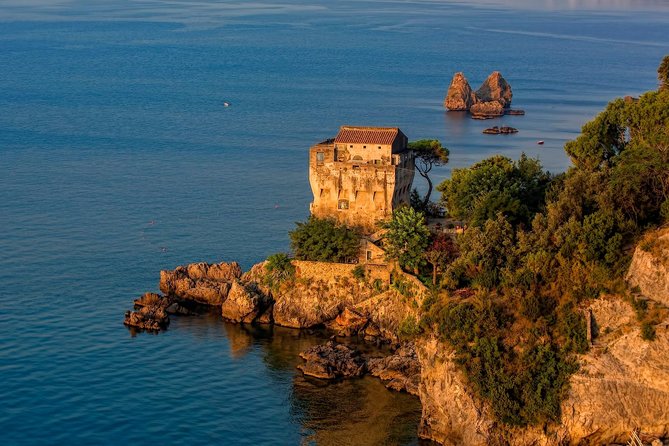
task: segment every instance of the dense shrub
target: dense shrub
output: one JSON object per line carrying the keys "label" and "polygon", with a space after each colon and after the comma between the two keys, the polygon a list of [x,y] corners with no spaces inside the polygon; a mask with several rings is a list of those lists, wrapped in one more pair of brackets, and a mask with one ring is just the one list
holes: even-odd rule
{"label": "dense shrub", "polygon": [[284,253],[278,253],[268,256],[265,268],[267,275],[265,279],[266,284],[271,287],[275,287],[279,285],[284,281],[293,279],[295,275],[295,268],[291,261],[290,257]]}
{"label": "dense shrub", "polygon": [[291,247],[296,258],[302,260],[347,263],[351,263],[357,260],[360,249],[360,236],[356,231],[338,223],[331,219],[320,219],[312,216],[305,222],[298,222],[296,229],[290,232]]}

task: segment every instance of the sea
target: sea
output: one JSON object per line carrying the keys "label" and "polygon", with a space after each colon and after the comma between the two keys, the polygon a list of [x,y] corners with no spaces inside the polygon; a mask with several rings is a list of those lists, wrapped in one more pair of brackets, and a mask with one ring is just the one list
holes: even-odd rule
{"label": "sea", "polygon": [[[157,291],[160,270],[192,262],[238,261],[245,268],[289,247],[288,231],[308,216],[311,193],[308,182],[307,155],[310,145],[335,135],[340,125],[399,126],[410,139],[437,138],[450,150],[450,162],[432,171],[436,184],[458,169],[495,154],[536,157],[554,174],[570,168],[563,146],[612,99],[657,88],[656,68],[669,50],[669,2],[662,0],[277,0],[0,0],[0,445],[145,445],[418,445],[419,399],[387,390],[378,380],[367,378],[330,383],[304,378],[296,368],[300,350],[323,341],[326,334],[278,328],[230,325],[214,315],[173,318],[168,330],[157,335],[131,331],[121,323],[134,298],[147,291]],[[499,70],[513,87],[513,106],[527,114],[479,122],[444,110],[443,99],[454,72],[462,71],[475,89],[493,70]],[[482,135],[481,130],[492,125],[509,125],[520,129],[515,135]]]}

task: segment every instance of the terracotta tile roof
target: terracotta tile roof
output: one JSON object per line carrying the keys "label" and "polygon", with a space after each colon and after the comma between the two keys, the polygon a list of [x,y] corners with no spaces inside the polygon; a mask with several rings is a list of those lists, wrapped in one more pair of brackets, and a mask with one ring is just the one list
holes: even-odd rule
{"label": "terracotta tile roof", "polygon": [[393,143],[400,131],[398,128],[372,127],[364,127],[342,126],[338,134],[335,139],[335,143],[358,144],[362,144],[366,143],[371,144],[379,144],[388,145]]}

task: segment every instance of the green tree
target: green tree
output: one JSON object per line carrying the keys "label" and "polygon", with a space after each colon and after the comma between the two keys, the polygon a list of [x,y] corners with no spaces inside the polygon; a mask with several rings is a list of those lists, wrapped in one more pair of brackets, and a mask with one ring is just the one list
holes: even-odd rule
{"label": "green tree", "polygon": [[658,79],[660,83],[659,89],[664,90],[669,89],[669,54],[663,58],[663,59],[658,69]]}
{"label": "green tree", "polygon": [[431,264],[433,269],[432,274],[432,284],[436,286],[437,280],[437,274],[447,266],[451,261],[457,257],[457,247],[452,237],[447,234],[440,233],[433,236],[431,241],[425,253],[426,260]]}
{"label": "green tree", "polygon": [[349,263],[357,259],[360,249],[360,237],[357,232],[343,225],[339,224],[334,219],[320,219],[312,216],[305,222],[298,222],[296,229],[290,232],[291,247],[296,259],[303,260]]}
{"label": "green tree", "polygon": [[423,200],[422,209],[427,209],[433,188],[433,184],[429,176],[429,174],[433,167],[447,164],[449,159],[449,150],[441,145],[441,141],[424,139],[408,143],[409,150],[413,151],[415,156],[414,160],[415,166],[418,172],[428,183],[428,190]]}
{"label": "green tree", "polygon": [[392,219],[382,225],[382,227],[387,230],[384,240],[384,246],[387,258],[391,259],[398,260],[402,267],[413,271],[417,273],[420,267],[425,264],[425,260],[424,253],[428,245],[430,233],[427,226],[424,214],[410,207],[401,207],[393,212]]}
{"label": "green tree", "polygon": [[444,181],[437,188],[442,194],[442,202],[451,216],[466,221],[471,225],[480,226],[487,220],[493,218],[500,212],[507,216],[512,223],[528,223],[536,212],[542,208],[546,189],[551,179],[551,175],[543,171],[539,161],[522,154],[519,160],[515,162],[504,156],[494,156],[479,162],[468,168],[453,170],[451,178]]}

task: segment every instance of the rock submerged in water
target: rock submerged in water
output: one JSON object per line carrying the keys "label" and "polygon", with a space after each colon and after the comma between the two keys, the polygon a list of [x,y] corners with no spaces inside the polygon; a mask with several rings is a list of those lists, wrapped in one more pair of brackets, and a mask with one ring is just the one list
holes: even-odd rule
{"label": "rock submerged in water", "polygon": [[497,126],[493,126],[495,127],[485,129],[482,133],[485,134],[511,134],[516,133],[519,131],[517,129],[512,127],[506,126],[499,127]]}
{"label": "rock submerged in water", "polygon": [[344,345],[329,340],[327,343],[309,348],[300,354],[300,357],[306,361],[305,364],[301,364],[296,367],[306,375],[323,379],[333,379],[347,377],[358,377],[363,375],[366,370],[366,362],[363,356],[359,352]]}
{"label": "rock submerged in water", "polygon": [[306,362],[296,367],[306,375],[322,379],[332,379],[352,377],[359,377],[366,373],[379,378],[384,381],[387,388],[397,391],[404,391],[417,396],[420,382],[420,362],[412,344],[408,344],[397,350],[394,354],[383,357],[367,357],[351,347],[330,340],[324,344],[312,347],[299,354]]}
{"label": "rock submerged in water", "polygon": [[444,104],[445,107],[452,111],[468,111],[472,105],[478,101],[467,80],[462,72],[456,72],[448,89]]}
{"label": "rock submerged in water", "polygon": [[125,325],[151,331],[160,331],[168,327],[170,321],[166,311],[162,308],[158,306],[145,306],[136,311],[127,311],[125,315],[124,322]]}
{"label": "rock submerged in water", "polygon": [[418,357],[412,344],[407,344],[399,349],[392,355],[381,358],[370,358],[367,362],[367,368],[372,376],[379,377],[385,384],[387,388],[397,391],[405,391],[410,394],[414,395],[418,395],[421,373],[420,365]]}

